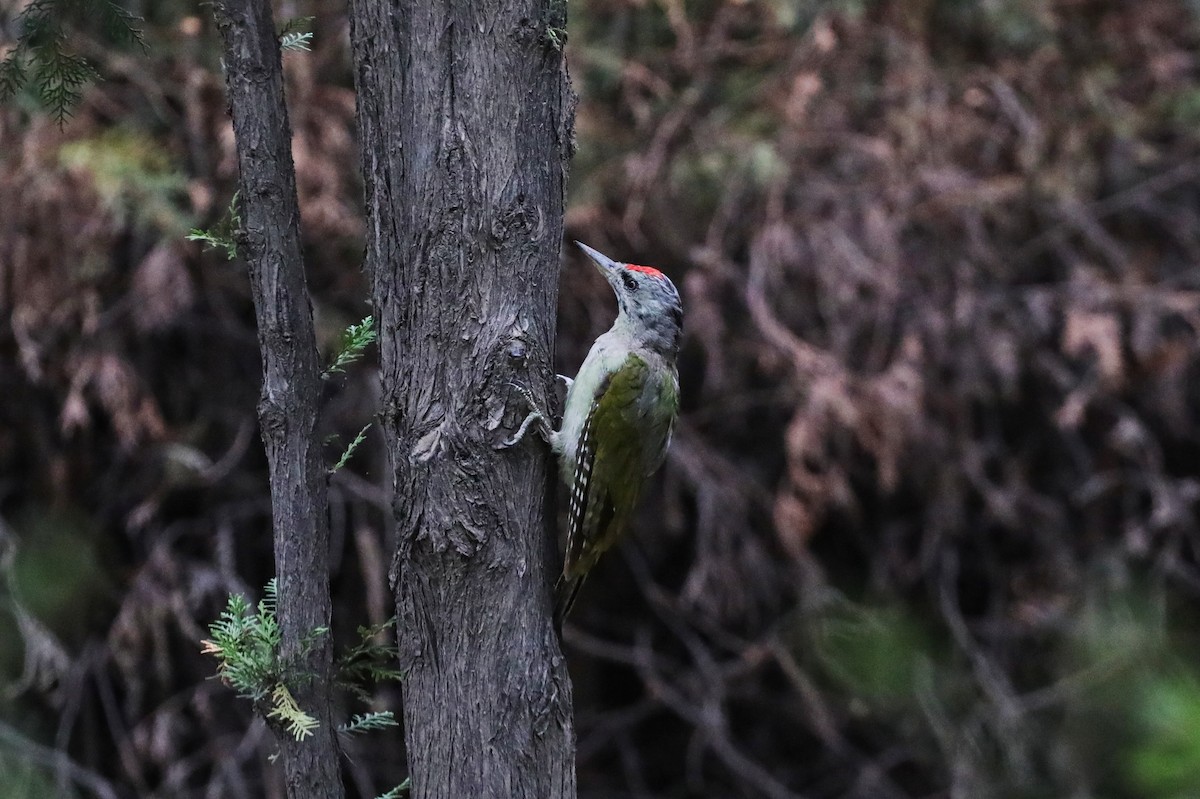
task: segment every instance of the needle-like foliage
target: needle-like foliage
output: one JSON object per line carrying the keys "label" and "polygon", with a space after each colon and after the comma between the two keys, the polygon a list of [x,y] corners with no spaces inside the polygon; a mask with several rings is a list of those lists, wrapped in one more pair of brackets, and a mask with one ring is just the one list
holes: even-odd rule
{"label": "needle-like foliage", "polygon": [[361,359],[367,347],[376,341],[378,337],[373,317],[368,316],[356,324],[349,325],[344,332],[338,352],[332,364],[323,372],[322,377],[327,379],[336,373],[341,373],[345,371],[345,367]]}
{"label": "needle-like foliage", "polygon": [[113,0],[32,0],[16,18],[18,37],[15,45],[0,62],[0,101],[8,100],[26,86],[31,88],[34,96],[62,126],[71,115],[73,109],[82,98],[82,87],[99,76],[94,67],[81,55],[73,51],[68,36],[79,27],[98,27],[107,40],[137,45],[145,49],[141,20]]}
{"label": "needle-like foliage", "polygon": [[281,635],[277,614],[277,583],[273,578],[266,586],[263,598],[254,609],[245,597],[239,594],[230,595],[226,609],[210,627],[211,639],[204,642],[202,651],[219,658],[218,675],[240,695],[267,706],[266,717],[279,721],[297,739],[306,738],[318,725],[317,720],[302,710],[285,684],[286,667],[279,658]]}

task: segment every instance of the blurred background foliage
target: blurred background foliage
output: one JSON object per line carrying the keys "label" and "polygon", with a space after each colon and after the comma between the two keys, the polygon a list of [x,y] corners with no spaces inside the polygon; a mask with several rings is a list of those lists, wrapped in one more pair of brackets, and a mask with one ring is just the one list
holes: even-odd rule
{"label": "blurred background foliage", "polygon": [[[580,101],[568,216],[569,234],[615,256],[660,265],[682,289],[688,318],[681,368],[684,411],[671,455],[638,517],[634,539],[597,567],[566,634],[578,712],[581,797],[903,797],[1171,799],[1200,796],[1200,479],[1200,81],[1200,4],[1184,0],[580,0],[571,3],[567,53]],[[254,425],[260,369],[244,267],[183,238],[188,229],[216,225],[234,193],[235,165],[213,25],[203,8],[178,0],[123,4],[144,19],[146,51],[74,22],[70,42],[101,74],[62,129],[23,90],[0,111],[0,793],[7,797],[282,797],[269,735],[212,675],[198,642],[232,590],[255,596],[271,572],[266,471]],[[343,3],[279,2],[278,19],[315,15],[313,51],[285,56],[310,281],[323,348],[333,350],[344,327],[368,314],[351,77]],[[332,480],[337,635],[392,615],[386,572],[392,540],[382,453],[376,435]],[[560,303],[560,370],[571,374],[614,312],[606,286],[567,251]],[[346,743],[350,795],[373,797],[404,778],[401,736],[375,733]],[[325,416],[332,460],[376,410],[370,363],[330,381]],[[0,47],[12,46],[21,0],[0,1]],[[399,690],[382,686],[371,709],[399,708]]]}

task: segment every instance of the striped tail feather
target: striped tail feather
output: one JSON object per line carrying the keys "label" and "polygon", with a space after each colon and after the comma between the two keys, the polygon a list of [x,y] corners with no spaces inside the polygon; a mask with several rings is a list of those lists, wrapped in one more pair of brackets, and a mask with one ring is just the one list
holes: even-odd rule
{"label": "striped tail feather", "polygon": [[581,574],[573,579],[560,575],[555,586],[555,606],[554,617],[556,628],[561,632],[562,626],[574,603],[587,574]]}

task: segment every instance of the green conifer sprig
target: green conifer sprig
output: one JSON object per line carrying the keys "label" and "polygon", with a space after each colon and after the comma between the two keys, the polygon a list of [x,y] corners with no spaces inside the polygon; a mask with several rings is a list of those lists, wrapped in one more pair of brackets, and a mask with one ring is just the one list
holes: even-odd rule
{"label": "green conifer sprig", "polygon": [[140,18],[130,13],[114,0],[31,0],[16,18],[18,33],[16,44],[0,62],[0,101],[8,100],[28,84],[37,98],[62,127],[82,97],[82,87],[99,76],[93,66],[82,56],[70,49],[68,35],[73,28],[97,24],[107,39],[138,45],[146,50]]}
{"label": "green conifer sprig", "polygon": [[218,676],[233,688],[240,696],[251,699],[258,706],[266,708],[266,717],[279,721],[298,740],[309,736],[320,723],[300,707],[284,682],[290,676],[280,657],[281,634],[277,614],[277,582],[273,578],[266,586],[263,598],[254,609],[243,595],[235,594],[229,597],[226,610],[210,626],[211,639],[203,642],[202,651],[218,658]]}
{"label": "green conifer sprig", "polygon": [[[309,679],[313,675],[298,672],[280,660],[281,633],[277,613],[277,582],[273,579],[265,586],[263,599],[255,607],[241,594],[230,595],[225,611],[209,627],[210,639],[203,642],[202,651],[218,659],[217,675],[243,697],[250,699],[267,718],[277,721],[298,740],[308,737],[320,723],[299,706],[286,683]],[[402,673],[392,665],[397,659],[396,648],[376,643],[380,633],[395,624],[395,618],[381,624],[358,628],[360,642],[345,652],[336,662],[336,682],[364,701],[369,700],[368,687],[384,679],[400,679]],[[390,710],[357,715],[339,729],[351,735],[398,725]],[[303,645],[307,650],[330,631],[325,627],[317,627],[304,637]]]}
{"label": "green conifer sprig", "polygon": [[409,795],[411,787],[411,777],[399,785],[385,793],[375,798],[377,799],[400,799]]}
{"label": "green conifer sprig", "polygon": [[188,240],[203,242],[207,249],[222,249],[227,259],[231,261],[237,258],[238,254],[237,234],[241,227],[241,217],[238,203],[239,199],[239,193],[235,192],[224,216],[212,227],[208,229],[193,228],[186,237]]}
{"label": "green conifer sprig", "polygon": [[315,20],[314,16],[293,17],[286,21],[280,29],[278,34],[281,50],[286,51],[310,51],[314,34],[310,31],[304,31],[300,29],[307,26]]}
{"label": "green conifer sprig", "polygon": [[339,732],[349,735],[360,734],[374,730],[380,730],[400,726],[391,710],[354,715],[349,722],[339,726]]}
{"label": "green conifer sprig", "polygon": [[302,51],[307,52],[311,51],[311,44],[313,36],[313,32],[291,32],[283,35],[280,39],[280,45],[282,50],[287,51]]}
{"label": "green conifer sprig", "polygon": [[396,624],[396,617],[381,624],[372,626],[360,626],[357,631],[361,642],[344,652],[334,665],[338,684],[366,703],[370,698],[367,688],[383,681],[403,679],[404,673],[394,665],[399,660],[396,647],[378,643],[379,635]]}
{"label": "green conifer sprig", "polygon": [[368,316],[356,324],[349,325],[343,333],[338,352],[330,366],[322,374],[322,378],[327,379],[337,373],[345,372],[345,367],[361,359],[367,347],[376,341],[378,336],[372,316]]}
{"label": "green conifer sprig", "polygon": [[328,471],[331,475],[336,473],[342,469],[361,445],[365,442],[366,435],[372,424],[368,423],[359,432],[343,452],[336,464]]}

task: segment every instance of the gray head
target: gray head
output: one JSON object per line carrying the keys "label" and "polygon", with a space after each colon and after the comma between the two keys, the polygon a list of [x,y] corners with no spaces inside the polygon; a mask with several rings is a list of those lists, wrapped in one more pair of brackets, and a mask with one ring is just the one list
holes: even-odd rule
{"label": "gray head", "polygon": [[614,328],[627,327],[637,341],[664,355],[672,357],[678,352],[682,328],[682,307],[679,293],[673,283],[660,271],[652,267],[617,262],[577,240],[577,245],[591,258],[615,292],[620,308]]}

